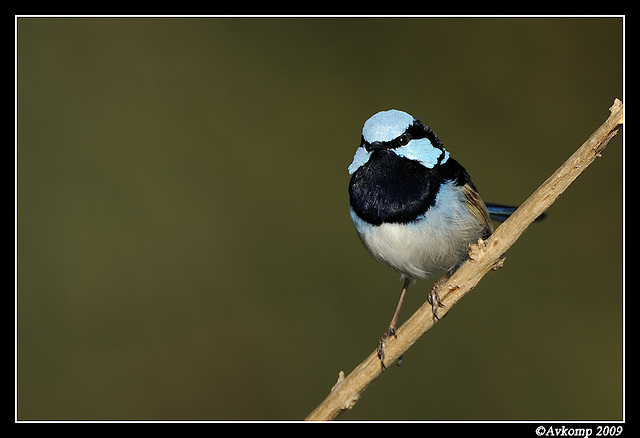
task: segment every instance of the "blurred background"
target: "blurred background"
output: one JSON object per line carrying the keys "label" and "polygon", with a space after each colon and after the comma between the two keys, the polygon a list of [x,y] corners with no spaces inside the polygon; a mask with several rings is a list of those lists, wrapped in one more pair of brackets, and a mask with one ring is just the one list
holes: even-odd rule
{"label": "blurred background", "polygon": [[[392,314],[402,285],[398,274],[376,263],[361,246],[348,215],[347,168],[359,143],[363,121],[379,110],[395,108],[409,112],[434,128],[451,154],[467,168],[486,201],[517,204],[523,201],[605,120],[615,97],[623,99],[623,20],[619,18],[17,18],[17,408],[19,420],[300,420],[325,398],[341,370],[348,373],[373,351]],[[503,270],[492,272],[405,355],[402,367],[390,367],[339,420],[612,420],[623,418],[622,135],[617,135],[596,162],[551,206],[546,221],[533,225],[509,251]],[[425,300],[432,282],[422,281],[412,286],[401,315],[403,321]]]}

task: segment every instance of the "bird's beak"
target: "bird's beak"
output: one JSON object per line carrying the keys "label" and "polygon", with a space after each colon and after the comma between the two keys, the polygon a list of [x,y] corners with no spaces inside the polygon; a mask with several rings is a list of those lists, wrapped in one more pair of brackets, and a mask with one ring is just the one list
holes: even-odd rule
{"label": "bird's beak", "polygon": [[377,141],[370,143],[366,146],[367,151],[372,151],[378,149],[385,149],[386,147],[384,144],[384,143]]}

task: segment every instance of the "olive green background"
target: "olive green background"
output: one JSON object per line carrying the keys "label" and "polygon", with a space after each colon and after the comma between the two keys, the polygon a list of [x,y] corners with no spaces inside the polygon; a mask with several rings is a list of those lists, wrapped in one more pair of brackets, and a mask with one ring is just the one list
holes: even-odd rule
{"label": "olive green background", "polygon": [[[623,18],[25,18],[17,19],[17,408],[19,420],[301,420],[325,397],[342,369],[348,373],[374,349],[392,314],[401,285],[399,275],[378,264],[363,250],[348,216],[347,172],[365,120],[380,109],[400,108],[427,122],[470,173],[487,202],[521,203],[604,121],[615,97],[623,98]],[[503,269],[489,275],[406,354],[402,367],[390,367],[339,420],[614,420],[623,418],[622,137],[619,133],[597,161],[550,208],[547,220],[532,226],[510,250]],[[412,285],[400,319],[404,319],[425,300],[431,281]]]}

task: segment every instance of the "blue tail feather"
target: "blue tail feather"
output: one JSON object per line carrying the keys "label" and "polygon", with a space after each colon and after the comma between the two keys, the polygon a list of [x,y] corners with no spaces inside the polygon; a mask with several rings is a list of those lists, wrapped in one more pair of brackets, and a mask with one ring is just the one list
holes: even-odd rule
{"label": "blue tail feather", "polygon": [[[491,219],[502,222],[506,220],[509,216],[515,212],[518,207],[492,203],[486,203],[487,208]],[[542,220],[546,215],[546,213],[542,213],[536,220],[537,221]]]}

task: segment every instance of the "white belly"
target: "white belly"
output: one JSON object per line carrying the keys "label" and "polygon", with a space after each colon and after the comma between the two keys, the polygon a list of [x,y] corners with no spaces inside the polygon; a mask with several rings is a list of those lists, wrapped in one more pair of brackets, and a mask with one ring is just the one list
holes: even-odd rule
{"label": "white belly", "polygon": [[375,259],[410,277],[417,278],[426,278],[438,271],[449,270],[466,258],[469,244],[476,241],[483,234],[483,226],[469,211],[464,202],[464,196],[461,190],[451,184],[443,184],[436,198],[435,205],[429,209],[425,215],[408,224],[384,223],[378,226],[372,225],[362,220],[351,209],[351,216],[363,244]]}

